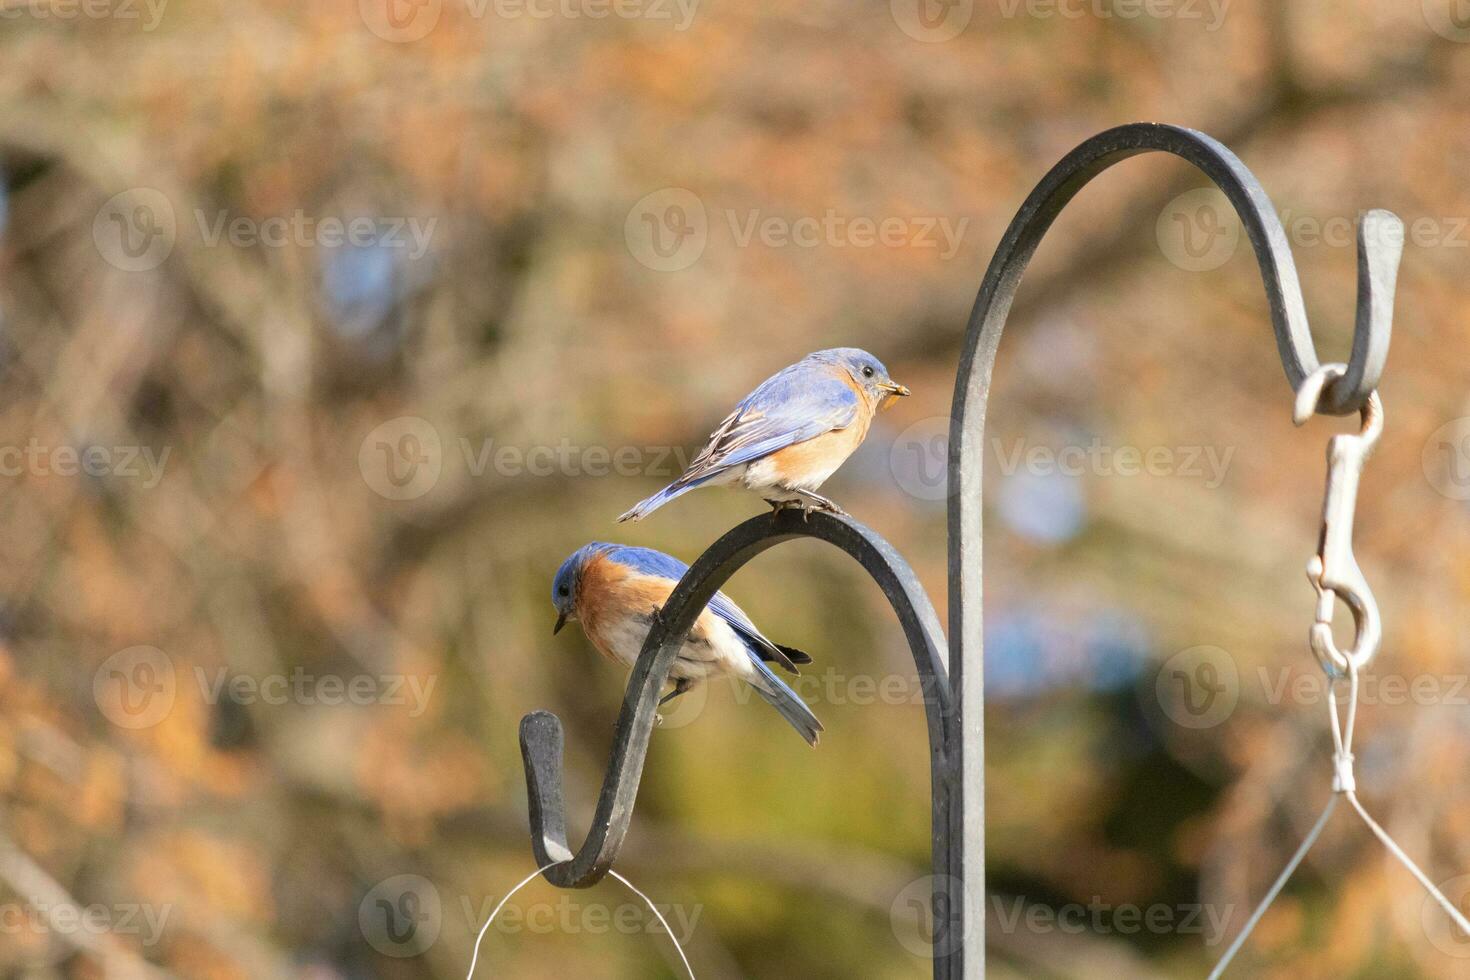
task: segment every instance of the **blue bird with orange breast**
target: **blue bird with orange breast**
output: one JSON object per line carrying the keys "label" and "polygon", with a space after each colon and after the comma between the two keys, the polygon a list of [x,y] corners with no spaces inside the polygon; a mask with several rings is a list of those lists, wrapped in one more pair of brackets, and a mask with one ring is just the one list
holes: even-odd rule
{"label": "blue bird with orange breast", "polygon": [[[578,620],[588,638],[601,654],[629,668],[635,664],[654,619],[689,566],[675,558],[651,549],[595,542],[578,549],[558,568],[552,588],[552,601],[559,615],[553,632],[559,632],[568,620]],[[778,678],[767,664],[773,662],[793,673],[812,658],[798,650],[776,644],[764,637],[745,613],[722,593],[717,593],[695,622],[670,670],[675,689],[660,701],[661,705],[689,690],[697,682],[720,674],[740,678],[757,691],[813,747],[824,727],[794,691]]]}
{"label": "blue bird with orange breast", "polygon": [[776,509],[797,505],[807,514],[813,507],[840,514],[844,511],[816,491],[864,441],[874,416],[896,398],[909,395],[909,389],[891,380],[884,365],[869,353],[852,347],[817,351],[763,382],[722,422],[682,476],[667,487],[628,510],[618,521],[638,521],[676,497],[702,486],[740,486],[759,494]]}

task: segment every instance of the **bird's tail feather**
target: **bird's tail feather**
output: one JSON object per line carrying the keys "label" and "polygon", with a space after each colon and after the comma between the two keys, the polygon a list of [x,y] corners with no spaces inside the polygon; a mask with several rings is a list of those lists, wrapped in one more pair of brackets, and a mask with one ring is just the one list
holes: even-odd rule
{"label": "bird's tail feather", "polygon": [[617,519],[619,523],[629,521],[638,522],[666,503],[701,485],[706,480],[697,480],[685,483],[680,479],[640,502]]}
{"label": "bird's tail feather", "polygon": [[796,693],[776,676],[763,662],[752,659],[759,676],[752,685],[771,706],[814,748],[818,743],[820,732],[824,730],[822,724]]}

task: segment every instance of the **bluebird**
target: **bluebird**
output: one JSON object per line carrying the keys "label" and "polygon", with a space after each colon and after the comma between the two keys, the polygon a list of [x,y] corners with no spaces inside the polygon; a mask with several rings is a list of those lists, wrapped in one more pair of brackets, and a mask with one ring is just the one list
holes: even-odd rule
{"label": "bluebird", "polygon": [[896,398],[909,395],[909,389],[891,380],[884,365],[872,355],[855,347],[818,351],[772,376],[748,395],[712,434],[709,441],[677,480],[622,515],[618,521],[638,521],[668,502],[700,486],[740,486],[760,494],[774,509],[797,505],[807,514],[813,508],[844,514],[836,504],[815,492],[864,441],[873,417]]}
{"label": "bluebird", "polygon": [[[560,631],[569,619],[579,621],[587,637],[602,655],[629,668],[635,664],[652,623],[689,566],[667,554],[645,548],[595,542],[578,549],[561,565],[553,581],[552,600],[558,615],[553,633]],[[799,672],[796,664],[810,664],[811,658],[801,651],[770,642],[732,600],[718,592],[695,622],[670,670],[674,689],[660,700],[660,706],[686,692],[698,682],[717,675],[735,676],[753,687],[813,747],[824,727],[806,705],[767,665],[773,662],[794,674]]]}

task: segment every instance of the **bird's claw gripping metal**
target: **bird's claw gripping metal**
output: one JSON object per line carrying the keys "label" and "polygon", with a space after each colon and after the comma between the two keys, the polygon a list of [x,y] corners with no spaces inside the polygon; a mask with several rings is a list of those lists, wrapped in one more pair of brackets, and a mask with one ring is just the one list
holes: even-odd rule
{"label": "bird's claw gripping metal", "polygon": [[[1327,452],[1328,470],[1318,551],[1308,562],[1307,575],[1318,596],[1315,620],[1309,632],[1309,646],[1329,676],[1343,676],[1351,668],[1360,671],[1376,654],[1383,631],[1377,603],[1352,551],[1352,537],[1360,475],[1383,430],[1383,408],[1378,394],[1373,392],[1361,409],[1362,428],[1358,434],[1338,434],[1329,441]],[[1346,371],[1344,364],[1325,364],[1306,377],[1297,393],[1293,420],[1300,426],[1314,415],[1324,387]],[[1333,636],[1332,622],[1338,598],[1350,608],[1355,622],[1355,641],[1350,651],[1340,651]]]}

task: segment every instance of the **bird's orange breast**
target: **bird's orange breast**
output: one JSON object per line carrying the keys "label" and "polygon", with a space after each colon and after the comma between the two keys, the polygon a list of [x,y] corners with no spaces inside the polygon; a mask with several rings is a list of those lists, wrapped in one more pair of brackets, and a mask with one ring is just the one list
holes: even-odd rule
{"label": "bird's orange breast", "polygon": [[829,431],[806,441],[779,450],[767,457],[774,476],[783,483],[802,483],[815,475],[820,483],[839,467],[861,445],[867,434],[871,420],[871,414],[860,410],[858,417],[849,427]]}

